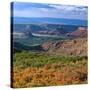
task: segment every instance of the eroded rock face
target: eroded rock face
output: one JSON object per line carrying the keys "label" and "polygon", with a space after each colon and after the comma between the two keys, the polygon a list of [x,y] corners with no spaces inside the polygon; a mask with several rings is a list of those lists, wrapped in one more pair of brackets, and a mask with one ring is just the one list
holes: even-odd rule
{"label": "eroded rock face", "polygon": [[48,51],[51,47],[53,44],[53,42],[47,42],[43,44],[42,43],[42,48],[46,51]]}
{"label": "eroded rock face", "polygon": [[68,34],[69,36],[78,37],[84,38],[87,37],[87,32],[86,28],[82,27],[78,27],[78,29]]}
{"label": "eroded rock face", "polygon": [[59,41],[53,42],[55,43],[49,42],[45,43],[42,45],[43,49],[48,50],[46,51],[50,54],[63,55],[87,55],[87,39],[85,38],[80,38],[76,39],[70,40]]}

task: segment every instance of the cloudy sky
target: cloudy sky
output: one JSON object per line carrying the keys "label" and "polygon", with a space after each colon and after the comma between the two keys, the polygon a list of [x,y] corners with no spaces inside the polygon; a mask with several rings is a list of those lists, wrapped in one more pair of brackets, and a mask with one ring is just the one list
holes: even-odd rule
{"label": "cloudy sky", "polygon": [[26,3],[14,2],[13,7],[13,13],[14,17],[33,17],[31,18],[36,17],[41,17],[56,18],[61,18],[72,19],[87,20],[87,8],[88,10],[87,6],[81,6],[67,5],[53,4],[48,4],[40,3],[42,4],[38,3]]}

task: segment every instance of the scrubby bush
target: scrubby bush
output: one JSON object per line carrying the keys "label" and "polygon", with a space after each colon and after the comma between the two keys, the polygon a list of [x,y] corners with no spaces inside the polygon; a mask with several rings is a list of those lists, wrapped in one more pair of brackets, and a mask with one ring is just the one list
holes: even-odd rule
{"label": "scrubby bush", "polygon": [[12,83],[12,87],[18,88],[23,87],[33,87],[46,86],[50,86],[63,85],[74,84],[78,84],[87,83],[87,56],[69,56],[55,55],[51,55],[41,52],[43,53],[33,52],[21,51],[23,52],[14,53],[13,59],[14,57],[13,64],[13,70],[12,74],[13,76]]}

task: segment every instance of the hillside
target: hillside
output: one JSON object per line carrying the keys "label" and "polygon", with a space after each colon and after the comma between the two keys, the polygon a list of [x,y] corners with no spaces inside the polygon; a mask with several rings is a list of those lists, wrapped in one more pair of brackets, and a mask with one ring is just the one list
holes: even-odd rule
{"label": "hillside", "polygon": [[85,28],[88,26],[81,26],[69,25],[55,24],[14,24],[13,29],[14,32],[22,32],[28,30],[30,30],[34,33],[40,31],[47,31],[60,30],[58,31],[66,33],[74,31],[79,27],[85,27]]}
{"label": "hillside", "polygon": [[87,55],[87,39],[85,38],[79,38],[77,39],[69,40],[65,40],[59,41],[59,40],[55,42],[47,42],[42,45],[43,49],[45,50],[50,54],[63,55]]}
{"label": "hillside", "polygon": [[87,65],[88,61],[87,60],[87,56],[68,56],[56,55],[52,55],[44,53],[39,53],[24,51],[16,53],[15,53],[13,57],[14,57],[13,66],[13,70],[11,74],[13,75],[12,80],[13,84],[12,82],[12,87],[15,88],[20,88],[35,87],[52,86],[56,86],[67,85],[74,84],[72,85],[79,84],[86,84],[88,83],[87,78],[88,78],[87,73],[88,72],[87,69]]}
{"label": "hillside", "polygon": [[81,37],[82,38],[87,37],[87,32],[86,28],[82,27],[78,27],[76,30],[68,34],[68,36],[77,37]]}

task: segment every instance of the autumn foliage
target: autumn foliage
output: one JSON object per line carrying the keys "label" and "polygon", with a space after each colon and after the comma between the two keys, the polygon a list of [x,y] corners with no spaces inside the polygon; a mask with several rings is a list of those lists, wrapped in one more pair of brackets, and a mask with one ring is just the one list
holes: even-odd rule
{"label": "autumn foliage", "polygon": [[[24,52],[20,52],[22,53],[17,53],[14,55],[14,59],[12,75],[13,79],[12,77],[12,87],[16,88],[25,87],[33,87],[50,86],[55,86],[75,84],[86,84],[87,82],[87,56],[73,56],[69,57],[71,56],[66,57],[62,56],[53,56],[46,54],[46,56],[43,52],[42,54],[36,53]],[[26,63],[27,61],[29,63]],[[26,59],[26,62],[25,61]]]}

